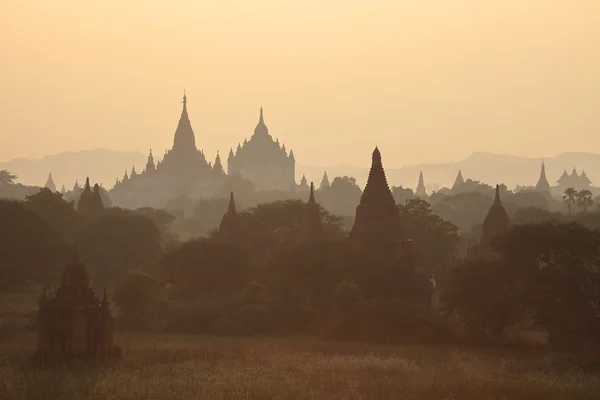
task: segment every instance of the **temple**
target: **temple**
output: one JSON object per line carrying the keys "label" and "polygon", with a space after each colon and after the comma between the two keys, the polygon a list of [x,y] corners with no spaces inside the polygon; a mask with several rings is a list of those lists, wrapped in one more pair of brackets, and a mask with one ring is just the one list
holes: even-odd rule
{"label": "temple", "polygon": [[215,238],[223,242],[234,244],[241,244],[241,224],[235,203],[233,191],[231,192],[227,211],[223,216],[218,230],[216,233]]}
{"label": "temple", "polygon": [[483,222],[481,239],[479,244],[468,250],[468,259],[484,259],[493,260],[498,257],[495,248],[495,242],[498,237],[510,229],[511,224],[510,219],[501,201],[500,196],[499,185],[496,185],[496,191],[495,198]]}
{"label": "temple", "polygon": [[289,191],[295,184],[295,158],[292,150],[288,154],[284,146],[272,138],[264,121],[263,109],[261,107],[258,123],[250,140],[244,141],[243,145],[238,144],[236,151],[231,148],[227,162],[228,167],[227,174],[232,175],[237,174],[252,182],[256,190],[280,190]]}
{"label": "temple", "polygon": [[90,186],[89,178],[90,177],[86,178],[86,183],[77,203],[77,211],[84,212],[96,215],[101,214],[104,210],[104,205],[101,196],[99,184],[95,184],[93,190],[92,190]]}
{"label": "temple", "polygon": [[314,185],[311,181],[309,198],[306,205],[301,226],[301,242],[321,240],[323,237],[323,229],[319,204],[316,202],[314,194]]}
{"label": "temple", "polygon": [[573,188],[578,191],[586,189],[588,190],[592,187],[591,182],[584,170],[583,169],[581,175],[579,175],[575,167],[574,167],[570,175],[566,172],[566,169],[558,180],[556,190],[562,194],[567,188]]}
{"label": "temple", "polygon": [[52,177],[52,174],[50,173],[44,187],[52,191],[52,192],[56,192],[57,189]]}
{"label": "temple", "polygon": [[189,118],[187,106],[187,97],[184,93],[182,104],[182,110],[174,136],[172,149],[166,151],[161,161],[155,163],[154,154],[150,150],[145,168],[140,174],[133,168],[129,175],[126,170],[121,180],[117,179],[115,186],[111,191],[111,197],[115,203],[128,208],[136,208],[144,206],[157,207],[162,207],[172,198],[183,195],[198,198],[211,195],[221,188],[225,178],[225,174],[218,153],[213,167],[207,160],[203,152],[197,148],[196,137]]}
{"label": "temple", "polygon": [[426,198],[427,196],[426,187],[425,189],[424,181],[423,172],[421,171],[419,176],[418,185],[414,194],[418,197],[422,198]]}
{"label": "temple", "polygon": [[545,164],[543,160],[542,162],[540,176],[538,181],[536,185],[536,190],[541,192],[545,192],[550,190],[550,185],[547,179],[546,174]]}
{"label": "temple", "polygon": [[372,154],[372,163],[367,182],[356,210],[355,221],[349,237],[354,240],[368,247],[379,250],[397,252],[401,250],[402,236],[399,211],[387,183],[380,152],[376,146]]}
{"label": "temple", "polygon": [[319,189],[321,190],[322,189],[328,188],[330,187],[330,183],[328,177],[327,172],[325,171],[322,178]]}
{"label": "temple", "polygon": [[105,291],[101,302],[89,285],[89,278],[83,263],[75,262],[66,266],[62,276],[61,287],[56,290],[55,294],[52,298],[48,298],[45,290],[39,301],[38,322],[38,334],[36,358],[43,359],[62,359],[75,358],[99,360],[120,357],[121,349],[114,345],[113,333],[114,323]]}
{"label": "temple", "polygon": [[462,175],[462,171],[460,170],[459,169],[457,176],[453,185],[451,189],[451,191],[455,192],[460,191],[461,187],[464,185],[465,181]]}

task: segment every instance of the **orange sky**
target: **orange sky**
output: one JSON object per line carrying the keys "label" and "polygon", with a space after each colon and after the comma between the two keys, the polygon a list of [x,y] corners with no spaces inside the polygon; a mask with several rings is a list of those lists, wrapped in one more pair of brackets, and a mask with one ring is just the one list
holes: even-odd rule
{"label": "orange sky", "polygon": [[170,146],[180,112],[182,91],[187,88],[189,112],[198,145],[210,159],[252,134],[261,104],[271,133],[295,152],[299,163],[318,165],[345,163],[367,166],[373,145],[381,147],[386,166],[392,166],[459,159],[476,150],[537,157],[551,156],[565,150],[600,151],[600,0],[392,0],[388,1],[266,0],[120,0],[91,1],[73,0],[0,0],[0,161],[20,157],[32,158],[67,150],[103,148],[146,151],[152,147],[158,155]]}

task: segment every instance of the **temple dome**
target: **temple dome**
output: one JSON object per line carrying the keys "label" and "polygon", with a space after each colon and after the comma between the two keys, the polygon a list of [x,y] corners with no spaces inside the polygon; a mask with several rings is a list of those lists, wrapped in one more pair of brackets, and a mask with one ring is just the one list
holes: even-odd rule
{"label": "temple dome", "polygon": [[267,127],[265,123],[264,122],[263,113],[263,109],[261,106],[259,121],[254,131],[254,135],[259,136],[265,136],[269,135],[269,132]]}

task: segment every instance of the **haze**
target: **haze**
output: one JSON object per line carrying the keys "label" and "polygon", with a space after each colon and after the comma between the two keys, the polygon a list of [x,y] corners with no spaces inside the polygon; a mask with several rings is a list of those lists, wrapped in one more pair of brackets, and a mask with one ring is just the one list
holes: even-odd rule
{"label": "haze", "polygon": [[198,144],[211,160],[218,149],[223,154],[252,133],[262,104],[270,131],[296,153],[299,162],[317,165],[367,164],[374,144],[385,150],[387,166],[456,160],[476,150],[535,157],[554,155],[565,150],[592,150],[600,148],[600,6],[597,0],[562,1],[540,0],[486,1],[482,0],[330,1],[126,1],[1,1],[0,6],[0,139],[0,160],[37,157],[62,151],[104,148],[147,152],[150,147],[158,154],[170,147],[180,113],[183,90],[188,90],[188,109]]}

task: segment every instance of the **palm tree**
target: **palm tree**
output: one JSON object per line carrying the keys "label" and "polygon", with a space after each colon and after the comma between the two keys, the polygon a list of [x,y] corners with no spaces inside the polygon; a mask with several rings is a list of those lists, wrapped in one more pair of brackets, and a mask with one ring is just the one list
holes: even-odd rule
{"label": "palm tree", "polygon": [[592,194],[590,190],[585,189],[580,191],[577,194],[577,203],[585,212],[593,203]]}
{"label": "palm tree", "polygon": [[15,179],[19,178],[17,176],[12,174],[8,171],[5,168],[4,170],[0,170],[0,185],[7,184],[14,184]]}
{"label": "palm tree", "polygon": [[569,215],[572,215],[572,206],[575,201],[577,197],[578,193],[573,187],[570,187],[565,190],[563,197],[563,201],[567,204]]}

